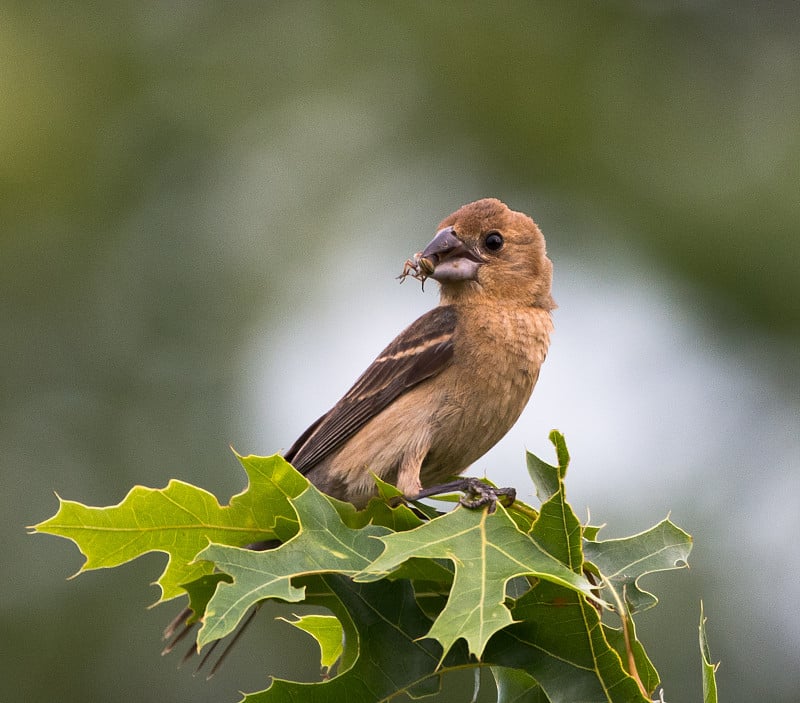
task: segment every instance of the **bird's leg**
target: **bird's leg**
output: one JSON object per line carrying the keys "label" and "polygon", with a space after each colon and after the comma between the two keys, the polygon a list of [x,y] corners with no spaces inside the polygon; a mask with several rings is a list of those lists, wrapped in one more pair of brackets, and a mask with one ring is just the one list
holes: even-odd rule
{"label": "bird's leg", "polygon": [[496,508],[497,501],[504,499],[503,505],[510,506],[516,498],[516,491],[513,487],[503,488],[493,487],[474,477],[468,477],[440,485],[427,488],[420,491],[412,500],[416,500],[453,491],[459,491],[464,493],[458,503],[472,510],[488,505],[488,512],[493,513]]}

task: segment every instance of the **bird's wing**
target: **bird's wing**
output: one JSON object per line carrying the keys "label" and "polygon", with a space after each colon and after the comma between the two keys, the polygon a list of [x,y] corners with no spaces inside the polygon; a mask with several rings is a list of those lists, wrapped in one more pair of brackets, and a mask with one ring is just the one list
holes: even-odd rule
{"label": "bird's wing", "polygon": [[454,349],[453,337],[456,325],[456,312],[451,306],[438,306],[418,319],[405,330],[383,351],[339,402],[305,431],[285,454],[285,458],[301,473],[305,473],[348,440],[370,420],[376,416],[399,396],[421,382],[439,373],[451,363]]}

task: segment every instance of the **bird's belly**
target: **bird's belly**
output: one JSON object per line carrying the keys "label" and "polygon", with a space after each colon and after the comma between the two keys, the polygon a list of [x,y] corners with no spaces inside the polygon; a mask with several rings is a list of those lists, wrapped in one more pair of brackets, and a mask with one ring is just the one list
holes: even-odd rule
{"label": "bird's belly", "polygon": [[482,379],[473,377],[469,386],[460,394],[456,402],[447,404],[448,412],[437,420],[434,427],[434,436],[430,451],[423,462],[420,475],[422,486],[430,486],[445,481],[448,477],[460,473],[489,450],[504,436],[517,420],[529,399],[536,379],[525,369],[500,378]]}

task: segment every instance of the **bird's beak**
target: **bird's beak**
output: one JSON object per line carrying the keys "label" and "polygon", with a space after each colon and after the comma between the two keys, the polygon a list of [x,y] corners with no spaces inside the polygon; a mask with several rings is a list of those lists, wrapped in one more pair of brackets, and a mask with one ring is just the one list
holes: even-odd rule
{"label": "bird's beak", "polygon": [[456,234],[452,226],[441,229],[419,256],[418,261],[420,267],[426,276],[441,282],[449,282],[471,280],[475,280],[480,266],[484,261],[478,253],[468,248]]}

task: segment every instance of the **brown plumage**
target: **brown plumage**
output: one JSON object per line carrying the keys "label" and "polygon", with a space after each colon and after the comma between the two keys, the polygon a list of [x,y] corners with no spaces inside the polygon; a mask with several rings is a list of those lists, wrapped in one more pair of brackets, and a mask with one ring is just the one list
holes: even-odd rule
{"label": "brown plumage", "polygon": [[284,456],[324,492],[362,506],[374,492],[373,473],[398,486],[408,498],[462,471],[491,448],[514,424],[529,399],[547,350],[552,326],[550,312],[555,306],[551,296],[552,265],[546,255],[544,238],[532,219],[495,199],[483,199],[464,206],[440,223],[436,237],[419,256],[423,271],[441,284],[440,305],[415,321],[385,349],[343,398],[300,437]]}

